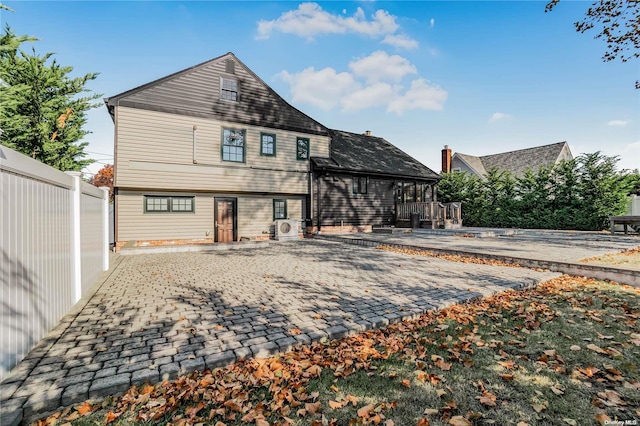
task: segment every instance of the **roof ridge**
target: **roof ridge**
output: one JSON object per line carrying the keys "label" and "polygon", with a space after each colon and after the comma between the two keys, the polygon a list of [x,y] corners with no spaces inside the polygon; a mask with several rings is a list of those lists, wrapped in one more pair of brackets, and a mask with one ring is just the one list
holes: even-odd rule
{"label": "roof ridge", "polygon": [[188,74],[196,69],[223,58],[230,55],[239,61],[232,52],[227,52],[227,53],[192,66],[175,72],[166,76],[157,79],[109,97],[103,99],[108,106],[113,106],[112,101],[116,101],[123,97],[131,95],[154,86],[163,82],[184,74]]}
{"label": "roof ridge", "polygon": [[568,143],[566,141],[562,141],[560,142],[559,142],[548,144],[531,147],[514,150],[499,153],[493,154],[489,154],[477,157],[478,158],[482,159],[488,157],[494,156],[498,156],[510,154],[536,149],[545,148],[551,147],[557,145],[563,145]]}

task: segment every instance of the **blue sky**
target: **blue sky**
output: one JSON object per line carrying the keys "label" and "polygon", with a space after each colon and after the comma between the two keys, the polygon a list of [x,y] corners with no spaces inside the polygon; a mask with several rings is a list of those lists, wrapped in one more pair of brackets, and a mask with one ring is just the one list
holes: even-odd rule
{"label": "blue sky", "polygon": [[[575,31],[572,23],[581,18],[591,2],[562,0],[552,13],[544,13],[545,1],[462,2],[384,1],[349,2],[227,1],[107,1],[4,1],[15,13],[1,11],[2,24],[8,23],[16,33],[33,35],[41,39],[33,45],[39,53],[54,51],[60,64],[73,66],[75,75],[99,71],[99,76],[89,87],[95,92],[111,96],[231,51],[289,103],[329,127],[356,132],[369,131],[390,141],[436,171],[440,171],[440,151],[446,143],[457,153],[484,155],[567,140],[574,155],[597,151],[620,157],[619,168],[640,168],[640,91],[633,88],[640,75],[639,61],[602,63],[606,43]],[[101,162],[89,168],[93,173],[113,157],[113,124],[104,106],[89,112],[89,153]]]}

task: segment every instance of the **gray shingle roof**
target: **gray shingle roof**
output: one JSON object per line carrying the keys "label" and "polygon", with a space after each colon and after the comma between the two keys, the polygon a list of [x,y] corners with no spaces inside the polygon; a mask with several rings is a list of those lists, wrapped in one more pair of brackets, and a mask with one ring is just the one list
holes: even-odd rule
{"label": "gray shingle roof", "polygon": [[521,177],[528,168],[535,171],[545,166],[550,166],[561,160],[573,158],[567,143],[563,141],[557,143],[501,153],[477,157],[465,154],[456,153],[455,155],[462,159],[480,175],[484,175],[489,170],[495,168],[501,171],[508,170],[516,176]]}
{"label": "gray shingle roof", "polygon": [[315,166],[339,171],[388,175],[413,179],[435,180],[440,179],[439,175],[383,138],[330,129],[331,141],[330,159],[326,158],[313,157],[312,160]]}
{"label": "gray shingle roof", "polygon": [[569,150],[567,142],[559,142],[552,144],[491,155],[480,157],[486,170],[494,168],[501,170],[508,170],[516,176],[522,176],[527,169],[531,169],[535,171],[542,167],[555,164],[559,159],[565,146]]}
{"label": "gray shingle roof", "polygon": [[480,157],[473,156],[466,154],[456,153],[455,155],[466,163],[471,168],[476,171],[480,175],[485,175],[486,171],[482,161]]}

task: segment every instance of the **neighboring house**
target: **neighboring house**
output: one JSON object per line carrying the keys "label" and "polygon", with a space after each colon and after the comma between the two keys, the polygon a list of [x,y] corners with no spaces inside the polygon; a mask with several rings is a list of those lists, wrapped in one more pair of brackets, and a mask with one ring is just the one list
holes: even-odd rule
{"label": "neighboring house", "polygon": [[[521,177],[528,168],[535,172],[542,167],[546,166],[550,166],[564,160],[569,160],[573,158],[567,142],[560,142],[552,144],[518,150],[478,157],[466,154],[459,153],[455,153],[451,157],[451,151],[446,145],[442,152],[443,153],[442,172],[465,172],[474,174],[480,177],[484,176],[488,170],[495,168],[501,171],[508,171],[517,177]],[[447,154],[450,160],[447,165]]]}
{"label": "neighboring house", "polygon": [[314,224],[322,226],[340,226],[391,225],[395,224],[395,213],[397,204],[412,202],[421,202],[434,201],[435,185],[440,179],[439,175],[384,139],[373,136],[368,131],[362,135],[332,129],[330,158],[312,157],[314,197]]}
{"label": "neighboring house", "polygon": [[[219,57],[104,100],[115,123],[115,191],[116,241],[213,238],[217,242],[236,241],[242,237],[258,239],[271,237],[276,219],[298,219],[301,233],[304,225],[333,224],[339,221],[369,225],[393,222],[394,202],[433,197],[433,184],[439,179],[436,174],[383,139],[331,130],[290,105],[231,53]],[[339,181],[344,182],[343,194],[338,193]]]}

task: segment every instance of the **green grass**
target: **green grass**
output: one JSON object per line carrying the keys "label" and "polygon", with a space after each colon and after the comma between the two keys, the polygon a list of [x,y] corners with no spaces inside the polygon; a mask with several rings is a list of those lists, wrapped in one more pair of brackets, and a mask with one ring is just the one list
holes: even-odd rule
{"label": "green grass", "polygon": [[[532,290],[507,293],[427,315],[418,322],[393,325],[386,329],[348,338],[343,341],[314,345],[310,350],[282,356],[281,362],[288,368],[300,360],[308,359],[324,368],[318,378],[300,379],[304,368],[292,367],[292,379],[282,381],[282,385],[297,389],[301,405],[292,407],[286,415],[296,424],[302,425],[322,422],[343,425],[392,420],[394,425],[415,425],[425,417],[431,425],[444,425],[457,416],[465,417],[470,424],[517,425],[520,421],[531,425],[580,424],[597,424],[596,415],[604,415],[613,420],[640,420],[640,325],[640,289],[571,277],[562,277]],[[112,425],[159,424],[214,424],[219,420],[228,425],[244,424],[240,419],[249,409],[264,402],[266,418],[272,423],[285,421],[282,412],[269,410],[277,391],[270,390],[268,382],[252,387],[245,380],[244,366],[214,373],[213,378],[244,383],[242,392],[248,392],[243,411],[233,421],[218,415],[207,418],[212,409],[222,408],[221,402],[208,402],[191,423],[179,418],[189,408],[197,405],[199,396],[185,400],[176,411],[148,423],[134,420],[141,406],[123,404],[120,399],[108,400],[96,412],[72,421],[73,426],[104,424],[106,412],[127,409]],[[358,355],[351,348],[361,348],[366,339],[372,339],[379,359],[368,357],[346,377],[336,377],[335,370]],[[306,404],[320,402],[321,411],[315,414],[297,413]],[[373,403],[373,410],[363,416],[358,414],[358,409]],[[73,410],[67,410],[56,423],[60,425]],[[163,395],[158,386],[152,395],[157,399]],[[355,407],[347,401],[347,397],[357,401]]]}

